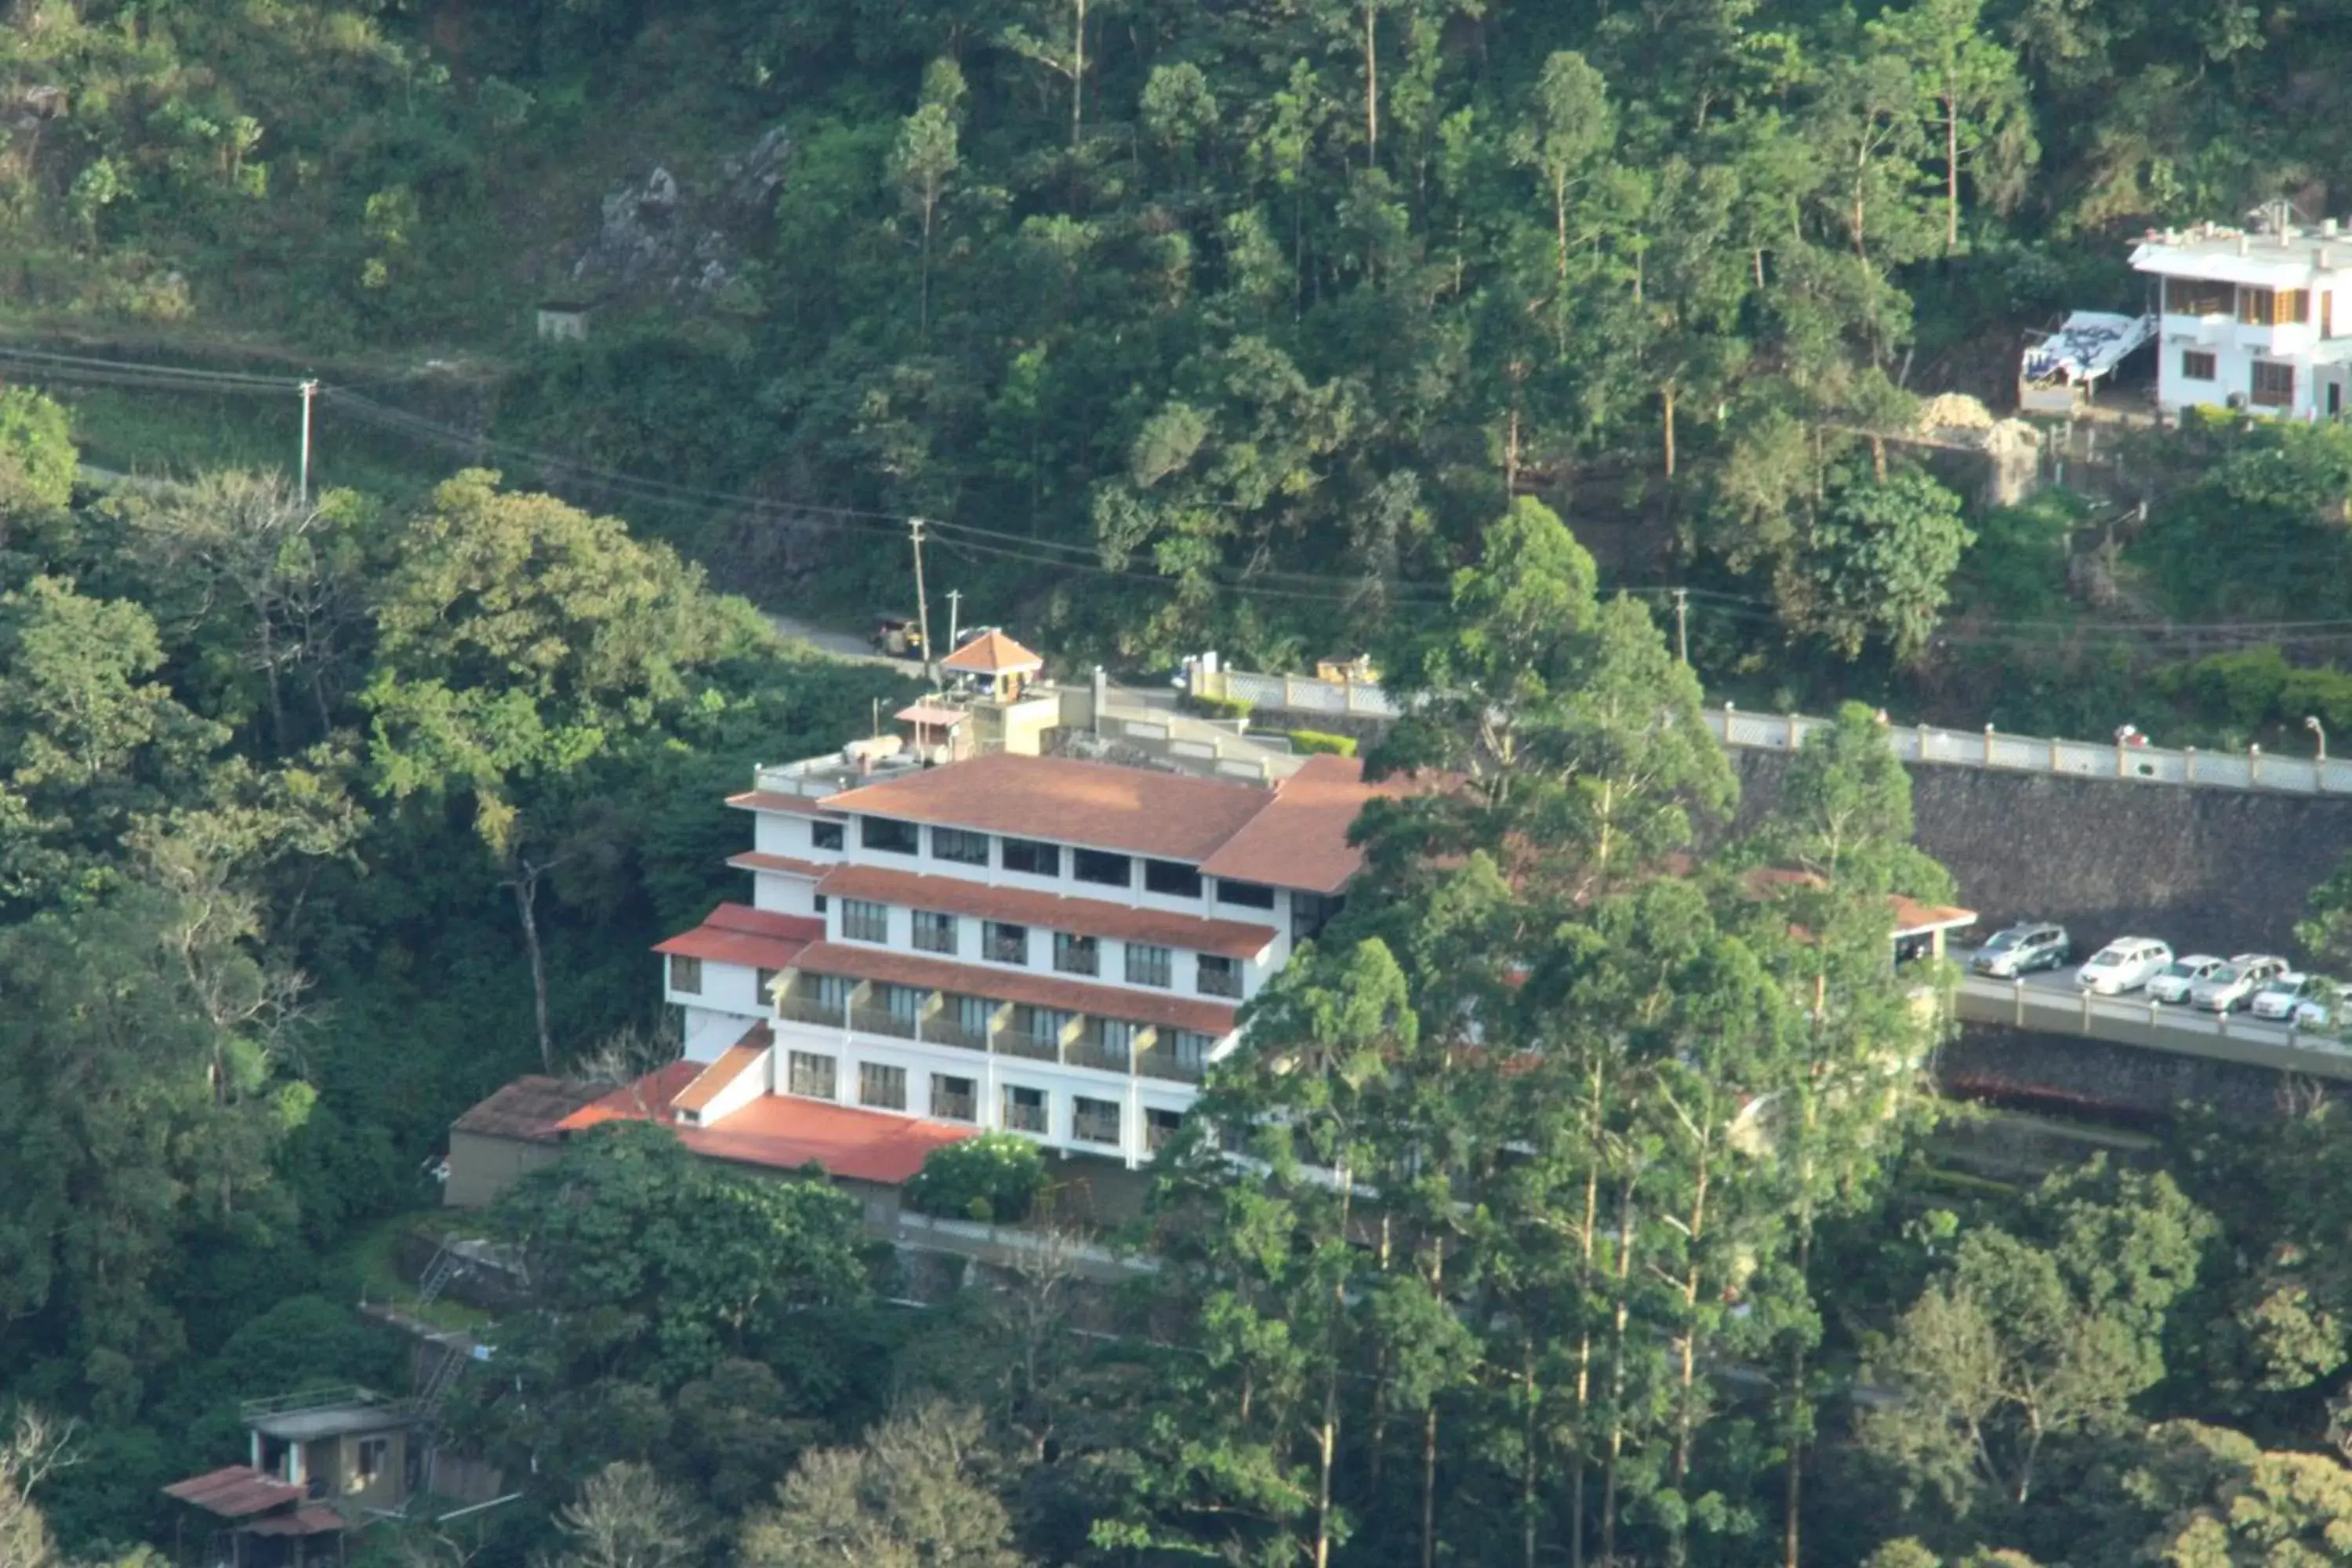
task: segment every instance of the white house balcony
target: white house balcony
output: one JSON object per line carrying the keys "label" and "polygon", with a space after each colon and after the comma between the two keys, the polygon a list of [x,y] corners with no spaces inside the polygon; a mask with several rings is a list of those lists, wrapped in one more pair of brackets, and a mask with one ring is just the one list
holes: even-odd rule
{"label": "white house balcony", "polygon": [[1129,1078],[1197,1086],[1221,1034],[1179,1029],[1129,1017],[1059,1009],[971,993],[787,970],[776,984],[776,1016],[781,1021],[834,1028],[851,1034]]}

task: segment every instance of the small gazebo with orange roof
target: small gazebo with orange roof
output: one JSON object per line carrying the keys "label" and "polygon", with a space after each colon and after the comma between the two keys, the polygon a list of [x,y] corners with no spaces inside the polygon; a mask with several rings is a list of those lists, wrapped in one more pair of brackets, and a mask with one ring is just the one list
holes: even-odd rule
{"label": "small gazebo with orange roof", "polygon": [[1044,658],[999,630],[992,628],[964,643],[942,661],[942,668],[959,675],[978,678],[986,687],[989,696],[999,702],[1010,702],[1018,697],[1029,679],[1043,671]]}

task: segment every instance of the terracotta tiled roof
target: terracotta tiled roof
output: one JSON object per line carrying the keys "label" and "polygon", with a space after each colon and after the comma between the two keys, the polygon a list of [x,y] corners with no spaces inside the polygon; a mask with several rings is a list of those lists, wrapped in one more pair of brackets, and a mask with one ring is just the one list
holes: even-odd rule
{"label": "terracotta tiled roof", "polygon": [[[1937,929],[1964,926],[1976,922],[1979,912],[1956,906],[1931,906],[1901,894],[1890,894],[1889,899],[1898,936],[1916,934]],[[1824,879],[1814,873],[1793,868],[1760,867],[1750,869],[1742,877],[1742,888],[1752,897],[1764,898],[1767,889],[1774,887],[1801,886],[1818,889],[1826,885]]]}
{"label": "terracotta tiled roof", "polygon": [[897,712],[893,717],[899,721],[924,726],[952,728],[966,722],[970,716],[966,710],[933,703],[919,702]]}
{"label": "terracotta tiled roof", "polygon": [[1356,759],[1326,754],[1309,757],[1296,773],[1277,784],[1269,802],[1203,860],[1201,869],[1211,875],[1319,893],[1335,893],[1361,868],[1362,852],[1349,843],[1349,833],[1366,802],[1379,795],[1405,794],[1413,786],[1401,778],[1367,785]]}
{"label": "terracotta tiled roof", "polygon": [[1255,785],[1075,759],[992,753],[853,789],[827,798],[826,808],[1075,844],[1196,864],[1205,859],[1258,814],[1273,797],[1271,792]]}
{"label": "terracotta tiled roof", "polygon": [[667,1064],[625,1086],[613,1089],[566,1117],[560,1125],[563,1131],[576,1131],[614,1120],[650,1120],[669,1122],[675,1098],[702,1072],[704,1064],[683,1059]]}
{"label": "terracotta tiled roof", "polygon": [[823,939],[825,922],[813,917],[786,915],[733,903],[722,903],[696,929],[656,944],[654,952],[759,968],[780,969],[789,966],[808,943]]}
{"label": "terracotta tiled roof", "polygon": [[835,1176],[896,1185],[913,1178],[931,1150],[971,1137],[977,1129],[772,1094],[758,1098],[710,1128],[681,1129],[681,1139],[697,1152],[740,1163],[788,1170],[814,1163]]}
{"label": "terracotta tiled roof", "polygon": [[673,1111],[700,1113],[716,1097],[763,1060],[773,1041],[769,1026],[763,1022],[753,1026],[742,1037],[705,1068],[673,1099]]}
{"label": "terracotta tiled roof", "polygon": [[756,812],[775,813],[816,816],[835,815],[827,804],[815,797],[772,791],[754,790],[728,797],[726,803],[730,806]]}
{"label": "terracotta tiled roof", "polygon": [[1278,934],[1272,926],[1204,918],[1097,900],[991,885],[969,879],[900,872],[865,864],[833,867],[817,887],[820,893],[1194,951],[1247,960],[1263,952]]}
{"label": "terracotta tiled roof", "polygon": [[834,868],[837,862],[821,862],[759,851],[748,851],[730,856],[725,864],[734,868],[771,872],[816,879]]}
{"label": "terracotta tiled roof", "polygon": [[1234,1029],[1236,1009],[1228,1004],[1054,978],[1017,969],[965,964],[850,943],[821,942],[803,951],[796,967],[807,972],[836,974],[1194,1031],[1215,1037]]}
{"label": "terracotta tiled roof", "polygon": [[992,629],[964,643],[941,661],[943,669],[992,676],[1011,672],[1031,672],[1043,669],[1043,658],[1001,632]]}
{"label": "terracotta tiled roof", "polygon": [[600,1088],[533,1074],[512,1081],[461,1114],[452,1130],[478,1135],[545,1142],[555,1142],[562,1121],[603,1092]]}
{"label": "terracotta tiled roof", "polygon": [[671,1126],[687,1148],[709,1157],[772,1169],[795,1170],[813,1163],[836,1176],[894,1184],[916,1174],[930,1150],[971,1136],[975,1129],[782,1096],[763,1095],[709,1127],[677,1126],[672,1110],[675,1096],[696,1074],[696,1063],[675,1063],[583,1110],[566,1125],[580,1128],[620,1119],[648,1120]]}
{"label": "terracotta tiled roof", "polygon": [[227,1466],[163,1487],[165,1494],[225,1518],[243,1518],[304,1499],[306,1488],[288,1483],[246,1465]]}

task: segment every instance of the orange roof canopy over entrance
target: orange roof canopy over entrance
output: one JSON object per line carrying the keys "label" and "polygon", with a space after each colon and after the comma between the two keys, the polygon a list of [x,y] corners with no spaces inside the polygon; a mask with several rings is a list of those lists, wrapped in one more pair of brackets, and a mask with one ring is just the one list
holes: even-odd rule
{"label": "orange roof canopy over entrance", "polygon": [[1042,671],[1045,662],[1040,656],[993,627],[962,645],[942,661],[942,668],[950,671],[993,677],[1005,674],[1029,674]]}

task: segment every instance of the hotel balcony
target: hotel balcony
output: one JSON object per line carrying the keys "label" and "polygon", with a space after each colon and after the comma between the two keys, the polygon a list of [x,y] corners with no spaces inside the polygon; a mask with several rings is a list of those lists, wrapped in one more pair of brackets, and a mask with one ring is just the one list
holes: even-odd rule
{"label": "hotel balcony", "polygon": [[1139,1077],[1173,1083],[1199,1084],[1205,1070],[1205,1047],[1194,1042],[1180,1056],[1175,1030],[1138,1020],[1051,1009],[962,993],[785,970],[775,986],[776,1016],[781,1020],[1027,1061],[1047,1062],[1122,1077]]}

